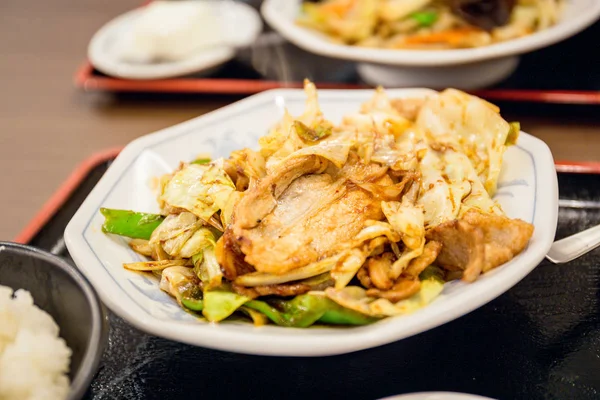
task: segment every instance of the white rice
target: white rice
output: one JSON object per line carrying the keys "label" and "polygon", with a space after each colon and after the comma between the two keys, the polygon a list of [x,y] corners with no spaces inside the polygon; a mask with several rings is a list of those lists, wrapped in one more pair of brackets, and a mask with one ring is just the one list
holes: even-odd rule
{"label": "white rice", "polygon": [[72,353],[63,339],[58,336],[59,328],[51,316],[33,304],[33,299],[29,292],[22,290],[17,290],[14,294],[11,288],[0,285],[0,400],[65,400],[69,391],[69,380],[67,375],[69,370],[70,358]]}

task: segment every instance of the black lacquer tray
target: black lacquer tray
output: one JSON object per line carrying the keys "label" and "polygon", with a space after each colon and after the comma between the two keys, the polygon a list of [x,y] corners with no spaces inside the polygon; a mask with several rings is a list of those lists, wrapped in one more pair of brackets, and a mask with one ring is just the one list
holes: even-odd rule
{"label": "black lacquer tray", "polygon": [[[100,368],[87,394],[86,399],[246,399],[336,399],[340,398],[375,399],[396,394],[424,391],[452,391],[477,394],[499,399],[600,399],[600,248],[573,262],[559,266],[544,261],[520,283],[499,298],[459,319],[419,335],[377,348],[339,356],[316,358],[282,358],[241,355],[189,346],[145,334],[114,315],[110,315],[110,337]],[[72,262],[62,239],[64,228],[87,195],[106,170],[117,150],[101,154],[83,164],[21,235],[18,240],[52,251]],[[596,167],[564,164],[556,169],[577,172],[559,172],[561,204],[569,206],[560,208],[557,239],[600,223],[600,176]]]}

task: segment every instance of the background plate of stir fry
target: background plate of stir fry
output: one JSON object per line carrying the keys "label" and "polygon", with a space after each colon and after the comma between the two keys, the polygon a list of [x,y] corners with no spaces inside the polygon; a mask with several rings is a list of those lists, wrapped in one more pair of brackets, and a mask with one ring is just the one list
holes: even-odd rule
{"label": "background plate of stir fry", "polygon": [[458,317],[490,301],[517,283],[542,260],[553,240],[557,218],[557,182],[551,154],[546,144],[520,131],[519,122],[506,122],[495,105],[452,88],[438,93],[423,89],[346,91],[317,89],[308,81],[304,90],[278,90],[265,92],[193,120],[138,139],[125,148],[72,219],[65,232],[66,243],[77,264],[97,290],[108,307],[134,325],[153,334],[195,345],[254,354],[307,356],[337,354],[377,346],[424,331]]}
{"label": "background plate of stir fry", "polygon": [[262,13],[269,25],[294,44],[308,51],[327,56],[358,61],[395,65],[422,66],[457,65],[521,54],[556,43],[577,33],[593,23],[600,15],[600,3],[593,0],[354,0],[265,0],[262,7]]}

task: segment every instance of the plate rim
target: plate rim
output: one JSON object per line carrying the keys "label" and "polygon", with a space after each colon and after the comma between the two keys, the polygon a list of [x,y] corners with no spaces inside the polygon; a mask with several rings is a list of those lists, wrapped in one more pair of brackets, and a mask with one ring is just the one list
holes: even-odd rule
{"label": "plate rim", "polygon": [[[476,394],[466,393],[461,392],[443,391],[429,391],[425,392],[414,392],[402,394],[394,395],[378,399],[381,400],[494,400],[494,399]],[[435,398],[430,398],[431,396],[435,396]],[[443,396],[445,397],[437,398],[439,396]],[[423,396],[430,396],[428,397],[421,397]]]}
{"label": "plate rim", "polygon": [[[547,222],[535,245],[538,249],[535,253],[525,252],[512,262],[524,263],[521,269],[511,269],[510,279],[504,279],[500,289],[489,290],[480,285],[468,292],[469,296],[458,297],[458,307],[447,306],[447,312],[431,321],[419,321],[399,330],[399,336],[393,325],[408,325],[401,322],[420,313],[395,319],[396,324],[389,320],[382,323],[380,328],[362,327],[352,328],[343,335],[331,334],[331,330],[324,330],[316,334],[282,335],[283,331],[264,329],[257,334],[253,334],[263,328],[221,329],[215,324],[187,324],[174,321],[168,321],[139,313],[140,308],[133,300],[126,307],[118,304],[118,297],[127,292],[120,288],[108,288],[102,285],[106,271],[95,273],[90,259],[93,249],[85,243],[83,232],[90,216],[97,212],[98,196],[104,196],[104,191],[125,171],[124,166],[142,152],[146,145],[159,141],[175,132],[190,129],[198,124],[202,125],[266,101],[271,102],[277,95],[304,98],[303,90],[296,89],[276,89],[252,96],[196,118],[136,139],[124,148],[71,219],[65,231],[65,242],[77,266],[92,283],[103,301],[111,310],[137,328],[161,337],[198,346],[249,354],[288,356],[327,356],[357,351],[393,342],[428,330],[455,319],[480,307],[507,291],[529,273],[544,257],[553,241],[558,212],[558,183],[551,152],[544,142],[523,132],[519,143],[528,149],[536,151],[536,159],[543,163],[544,168],[535,170],[536,179],[544,181],[547,188],[543,192],[544,196],[538,195]],[[318,91],[321,98],[337,95],[352,96],[359,100],[374,92],[370,90],[323,90]],[[429,93],[429,89],[389,89],[388,93],[396,95],[410,93]],[[540,191],[543,186],[538,184],[535,191]],[[220,340],[215,341],[216,334]]]}

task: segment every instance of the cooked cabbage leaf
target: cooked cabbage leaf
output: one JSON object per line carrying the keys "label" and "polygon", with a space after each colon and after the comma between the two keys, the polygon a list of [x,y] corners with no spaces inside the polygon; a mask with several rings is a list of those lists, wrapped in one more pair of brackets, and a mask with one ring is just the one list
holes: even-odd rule
{"label": "cooked cabbage leaf", "polygon": [[197,289],[198,279],[191,268],[180,266],[174,266],[163,269],[159,288],[174,297],[181,305],[181,299],[186,293]]}
{"label": "cooked cabbage leaf", "polygon": [[411,203],[405,200],[402,203],[394,201],[390,202],[382,202],[382,209],[386,217],[396,232],[400,233],[405,246],[405,250],[397,260],[392,265],[390,278],[395,281],[406,268],[411,260],[421,255],[425,244],[425,236],[424,215],[422,206],[410,204]]}
{"label": "cooked cabbage leaf", "polygon": [[228,198],[235,190],[235,186],[228,175],[221,166],[222,160],[207,164],[189,164],[184,166],[178,171],[173,176],[166,184],[159,199],[172,208],[182,208],[194,214],[203,220],[208,221],[213,214],[226,206]]}
{"label": "cooked cabbage leaf", "polygon": [[375,298],[367,296],[366,290],[361,287],[355,286],[348,286],[340,290],[329,288],[324,291],[327,297],[342,306],[368,316],[375,317],[382,317],[399,315],[411,313],[429,304],[443,291],[444,282],[435,275],[429,275],[427,278],[421,281],[421,288],[419,292],[407,299],[394,303],[382,298]]}
{"label": "cooked cabbage leaf", "polygon": [[225,290],[218,289],[220,290],[210,290],[204,292],[203,307],[202,314],[211,322],[216,322],[221,321],[233,314],[236,310],[250,300],[250,298]]}
{"label": "cooked cabbage leaf", "polygon": [[420,110],[417,120],[417,126],[423,129],[426,135],[431,141],[444,146],[454,147],[464,152],[472,163],[483,185],[491,196],[495,193],[507,140],[511,127],[500,115],[497,107],[479,98],[454,89],[448,89],[435,96],[430,98]]}

